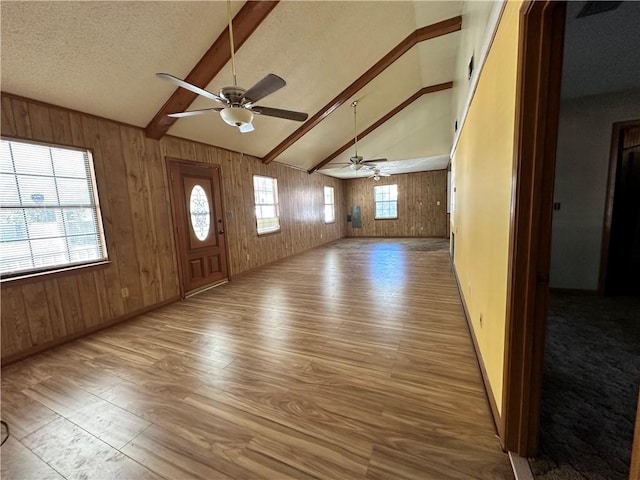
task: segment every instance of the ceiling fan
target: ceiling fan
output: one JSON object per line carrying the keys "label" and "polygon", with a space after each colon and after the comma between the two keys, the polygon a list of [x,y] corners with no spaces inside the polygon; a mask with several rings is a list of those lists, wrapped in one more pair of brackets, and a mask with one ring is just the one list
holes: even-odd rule
{"label": "ceiling fan", "polygon": [[222,88],[217,95],[204,89],[187,82],[167,73],[155,73],[158,77],[171,82],[178,86],[216,102],[223,106],[168,114],[169,117],[178,118],[193,116],[208,113],[212,111],[219,112],[223,121],[229,125],[237,127],[241,133],[247,133],[254,130],[252,122],[255,114],[292,120],[300,122],[307,120],[308,114],[300,112],[256,105],[255,103],[285,86],[286,82],[280,77],[274,74],[269,74],[253,86],[247,90],[237,86],[234,43],[231,14],[230,0],[227,0],[227,6],[231,56],[234,85]]}
{"label": "ceiling fan", "polygon": [[374,159],[368,160],[364,160],[363,157],[358,155],[358,151],[357,122],[357,108],[358,100],[351,102],[351,107],[353,108],[354,118],[354,138],[355,152],[354,156],[350,157],[348,163],[338,163],[333,165],[346,165],[343,168],[349,167],[353,170],[357,171],[363,168],[367,168],[369,169],[373,168],[375,163],[381,162],[385,162],[388,160],[385,158]]}
{"label": "ceiling fan", "polygon": [[373,178],[374,181],[379,181],[381,177],[387,177],[392,176],[388,173],[384,173],[379,170],[381,169],[375,168],[369,177],[369,178]]}

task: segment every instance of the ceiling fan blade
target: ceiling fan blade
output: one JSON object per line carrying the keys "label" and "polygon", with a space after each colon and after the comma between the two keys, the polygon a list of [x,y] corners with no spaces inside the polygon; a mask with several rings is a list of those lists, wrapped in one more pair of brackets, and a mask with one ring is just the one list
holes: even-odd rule
{"label": "ceiling fan blade", "polygon": [[286,119],[302,122],[308,118],[308,114],[299,112],[268,107],[258,106],[254,106],[250,109],[255,113],[262,115]]}
{"label": "ceiling fan blade", "polygon": [[246,133],[253,132],[255,129],[252,123],[247,123],[238,127],[241,133]]}
{"label": "ceiling fan blade", "polygon": [[185,117],[194,116],[211,112],[211,111],[215,111],[219,112],[223,108],[206,108],[208,109],[204,109],[188,111],[176,113],[168,114],[167,116],[174,118],[181,118]]}
{"label": "ceiling fan blade", "polygon": [[254,103],[267,96],[284,87],[286,83],[281,77],[270,73],[243,94],[243,99],[250,103]]}
{"label": "ceiling fan blade", "polygon": [[163,79],[171,82],[180,87],[202,96],[203,96],[217,102],[227,105],[227,102],[222,98],[208,91],[196,86],[191,84],[172,75],[165,73],[156,73],[156,76]]}
{"label": "ceiling fan blade", "polygon": [[384,162],[389,161],[385,158],[379,158],[381,159],[363,160],[362,163],[371,163]]}

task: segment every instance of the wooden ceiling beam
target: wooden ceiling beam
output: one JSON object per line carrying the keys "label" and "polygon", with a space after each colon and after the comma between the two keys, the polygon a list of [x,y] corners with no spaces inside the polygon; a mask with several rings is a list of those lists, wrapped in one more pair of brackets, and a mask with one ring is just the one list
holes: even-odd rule
{"label": "wooden ceiling beam", "polygon": [[[201,88],[206,87],[228,62],[231,58],[228,26],[220,35],[184,80]],[[275,1],[247,1],[233,19],[234,42],[236,51],[240,48],[279,2]],[[161,109],[157,112],[145,129],[146,136],[155,139],[160,139],[178,119],[169,117],[166,114],[185,111],[191,105],[198,95],[182,88],[177,88]]]}
{"label": "wooden ceiling beam", "polygon": [[261,159],[266,164],[270,163],[334,111],[375,78],[405,53],[418,43],[427,40],[461,30],[462,16],[457,16],[431,25],[420,28],[410,34],[380,60],[302,125]]}
{"label": "wooden ceiling beam", "polygon": [[[433,93],[453,88],[453,82],[447,82],[422,88],[378,120],[358,135],[358,140],[362,139],[375,130],[388,120],[419,98],[426,94]],[[307,171],[310,175],[326,165],[343,152],[355,144],[355,140],[351,139],[346,143],[328,156],[315,166]]]}

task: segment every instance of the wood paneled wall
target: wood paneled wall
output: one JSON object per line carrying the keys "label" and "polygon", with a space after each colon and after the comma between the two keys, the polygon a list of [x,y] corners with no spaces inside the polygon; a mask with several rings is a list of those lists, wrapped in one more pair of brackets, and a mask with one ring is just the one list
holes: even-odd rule
{"label": "wood paneled wall", "polygon": [[[392,237],[396,236],[419,237],[445,237],[447,233],[447,194],[447,170],[434,171],[413,173],[383,177],[377,182],[369,178],[347,180],[347,202],[346,206],[349,213],[353,206],[361,206],[362,228],[354,228],[348,222],[347,231],[347,236]],[[374,186],[390,184],[398,184],[398,219],[375,220]]]}
{"label": "wood paneled wall", "polygon": [[[56,278],[40,277],[28,282],[3,282],[1,290],[2,359],[12,359],[179,298],[179,282],[166,173],[166,157],[221,165],[223,179],[224,209],[233,215],[225,219],[231,276],[345,236],[345,182],[318,174],[312,175],[275,163],[264,165],[257,159],[203,144],[171,137],[157,141],[145,137],[143,129],[2,93],[1,132],[5,136],[86,148],[92,150],[110,264],[103,269],[75,273]],[[259,237],[256,233],[252,180],[254,173],[278,178],[282,229],[280,233]],[[337,223],[325,225],[323,219],[323,185],[335,186]],[[128,288],[129,296],[123,299],[121,290]]]}

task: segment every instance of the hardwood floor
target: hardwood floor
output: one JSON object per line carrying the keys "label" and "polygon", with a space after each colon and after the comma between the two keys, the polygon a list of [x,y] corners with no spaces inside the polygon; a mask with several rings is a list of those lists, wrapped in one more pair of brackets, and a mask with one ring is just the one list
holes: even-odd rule
{"label": "hardwood floor", "polygon": [[499,448],[443,239],[345,239],[261,269],[222,286],[10,366],[2,370],[2,418],[10,424],[12,436],[2,449],[2,479],[194,479],[449,479],[513,479],[508,458]]}

